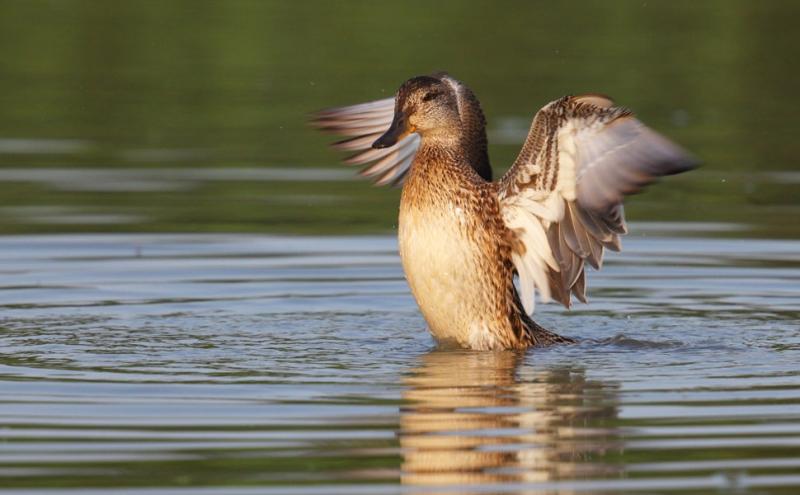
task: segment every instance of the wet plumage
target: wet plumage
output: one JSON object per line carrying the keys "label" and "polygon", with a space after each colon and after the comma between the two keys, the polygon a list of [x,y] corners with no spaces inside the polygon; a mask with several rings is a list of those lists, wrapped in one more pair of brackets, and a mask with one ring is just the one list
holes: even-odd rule
{"label": "wet plumage", "polygon": [[585,302],[586,262],[599,270],[605,249],[620,250],[619,236],[627,232],[621,200],[662,176],[687,171],[696,163],[685,151],[639,122],[629,110],[614,106],[610,99],[599,95],[565,96],[546,105],[536,114],[520,154],[506,174],[496,182],[491,182],[484,117],[477,98],[465,85],[445,74],[415,77],[402,84],[395,98],[319,112],[315,119],[316,126],[348,137],[333,147],[354,152],[345,162],[365,166],[360,173],[380,184],[403,184],[398,230],[400,253],[408,283],[431,331],[439,341],[473,349],[517,348],[572,341],[544,329],[531,319],[537,298],[544,303],[554,299],[569,308],[573,296]]}

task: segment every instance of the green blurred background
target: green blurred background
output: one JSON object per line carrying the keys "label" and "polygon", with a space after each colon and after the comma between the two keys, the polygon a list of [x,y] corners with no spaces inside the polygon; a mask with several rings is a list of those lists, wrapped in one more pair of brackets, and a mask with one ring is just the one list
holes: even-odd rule
{"label": "green blurred background", "polygon": [[374,188],[337,162],[340,157],[325,146],[332,139],[307,127],[308,114],[317,109],[389,96],[409,76],[445,69],[475,89],[489,118],[491,155],[498,176],[514,159],[534,112],[545,103],[567,93],[600,92],[635,110],[642,120],[681,143],[704,160],[704,168],[669,180],[628,202],[628,219],[734,223],[754,236],[795,237],[800,233],[800,173],[795,161],[800,153],[796,103],[799,2],[691,1],[494,2],[162,1],[78,1],[0,0],[0,233],[156,231],[161,232],[252,232],[347,233],[386,232],[394,229],[399,190]]}

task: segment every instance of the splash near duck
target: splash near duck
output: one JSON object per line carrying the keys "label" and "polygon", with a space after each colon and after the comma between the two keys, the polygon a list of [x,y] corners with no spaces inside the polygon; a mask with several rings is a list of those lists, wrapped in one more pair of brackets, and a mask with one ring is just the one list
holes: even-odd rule
{"label": "splash near duck", "polygon": [[479,350],[526,348],[574,341],[543,328],[532,320],[536,299],[543,303],[556,301],[569,308],[574,297],[586,303],[586,263],[599,270],[605,249],[620,250],[620,236],[627,232],[622,202],[625,195],[636,193],[660,177],[693,169],[697,161],[683,149],[641,123],[628,109],[615,106],[609,98],[599,95],[566,96],[547,104],[536,113],[523,147],[509,171],[494,183],[487,150],[486,122],[478,100],[467,86],[446,74],[414,77],[402,84],[395,97],[319,112],[313,121],[319,128],[346,136],[334,148],[354,153],[344,162],[364,166],[360,173],[380,185],[402,185],[398,233],[401,258],[407,281],[433,336],[441,343]]}

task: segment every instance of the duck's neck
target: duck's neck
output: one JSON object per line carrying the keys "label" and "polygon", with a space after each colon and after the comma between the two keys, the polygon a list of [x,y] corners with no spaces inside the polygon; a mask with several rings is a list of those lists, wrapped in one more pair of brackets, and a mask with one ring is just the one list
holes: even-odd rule
{"label": "duck's neck", "polygon": [[427,192],[432,192],[437,197],[450,193],[458,195],[463,188],[475,183],[484,181],[475,169],[474,162],[471,158],[471,152],[463,145],[464,136],[453,127],[449,133],[426,133],[421,136],[421,142],[409,175],[405,182],[404,190],[409,189],[421,189]]}
{"label": "duck's neck", "polygon": [[419,163],[447,163],[470,169],[484,180],[492,181],[492,171],[489,163],[485,128],[481,125],[462,125],[455,124],[453,126],[421,133],[421,141],[418,155],[421,159]]}
{"label": "duck's neck", "polygon": [[480,105],[477,99],[469,88],[462,85],[458,94],[462,133],[463,149],[466,150],[468,162],[472,167],[484,180],[492,181],[492,170],[489,162],[486,129],[486,120]]}
{"label": "duck's neck", "polygon": [[421,134],[420,150],[431,154],[444,155],[451,155],[455,157],[462,157],[466,160],[469,156],[465,155],[466,149],[464,145],[465,137],[462,131],[456,125],[452,128],[430,131]]}

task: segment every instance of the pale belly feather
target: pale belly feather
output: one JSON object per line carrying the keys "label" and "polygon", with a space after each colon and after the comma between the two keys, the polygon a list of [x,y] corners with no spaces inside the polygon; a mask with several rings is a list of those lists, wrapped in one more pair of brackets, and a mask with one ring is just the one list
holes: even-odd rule
{"label": "pale belly feather", "polygon": [[399,238],[400,252],[405,273],[411,289],[434,337],[443,342],[453,341],[476,348],[491,346],[491,342],[483,342],[493,338],[487,323],[491,316],[489,308],[485,308],[483,291],[487,289],[485,269],[486,264],[481,262],[481,250],[475,244],[475,237],[469,235],[468,228],[482,228],[473,224],[469,226],[465,213],[458,206],[440,207],[424,211],[416,209],[401,209],[399,224]]}

